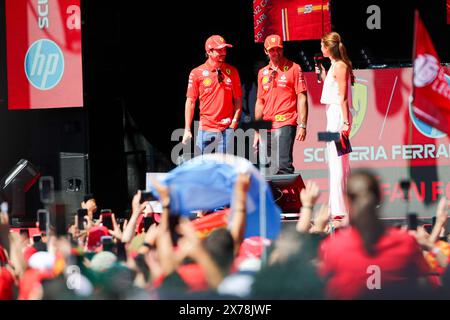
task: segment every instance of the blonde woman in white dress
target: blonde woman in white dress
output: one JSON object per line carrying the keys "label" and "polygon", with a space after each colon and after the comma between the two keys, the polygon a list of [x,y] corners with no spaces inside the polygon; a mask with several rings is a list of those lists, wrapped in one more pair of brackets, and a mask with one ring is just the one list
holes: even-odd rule
{"label": "blonde woman in white dress", "polygon": [[[316,69],[316,73],[321,73],[323,79],[325,79],[322,92],[321,103],[327,105],[326,113],[327,121],[327,131],[333,132],[337,132],[348,137],[350,133],[352,117],[349,108],[351,96],[350,83],[353,85],[354,79],[352,68],[352,64],[347,55],[345,47],[342,42],[339,34],[334,31],[323,36],[321,40],[321,49],[323,56],[331,59],[331,66],[327,73],[321,63]],[[348,205],[345,199],[347,180],[350,173],[349,154],[338,156],[335,143],[333,142],[327,142],[327,148],[329,175],[329,204],[331,220],[339,220],[343,218],[346,223],[348,220]]]}

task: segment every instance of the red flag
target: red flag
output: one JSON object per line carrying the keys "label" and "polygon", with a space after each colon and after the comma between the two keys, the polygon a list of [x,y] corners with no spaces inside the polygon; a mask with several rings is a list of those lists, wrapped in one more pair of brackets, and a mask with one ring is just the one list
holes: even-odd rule
{"label": "red flag", "polygon": [[215,229],[225,227],[227,226],[228,217],[229,213],[229,209],[225,209],[217,212],[212,213],[192,221],[192,224],[198,235],[202,238],[206,237],[211,232]]}
{"label": "red flag", "polygon": [[255,42],[263,42],[268,35],[273,34],[277,34],[281,36],[284,41],[300,40],[319,39],[326,33],[331,31],[331,24],[329,6],[329,0],[253,0],[254,18],[254,28]]}
{"label": "red flag", "polygon": [[413,97],[414,111],[416,116],[421,120],[439,130],[450,134],[450,86],[446,79],[445,71],[441,64],[430,37],[417,11],[416,10],[415,23],[415,50],[414,54]]}

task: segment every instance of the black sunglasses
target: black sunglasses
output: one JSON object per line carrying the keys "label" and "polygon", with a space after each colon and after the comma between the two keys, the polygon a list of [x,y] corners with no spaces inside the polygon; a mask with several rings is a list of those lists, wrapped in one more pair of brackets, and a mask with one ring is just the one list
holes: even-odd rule
{"label": "black sunglasses", "polygon": [[269,84],[271,82],[273,82],[273,87],[276,87],[276,81],[274,81],[277,75],[277,71],[275,70],[274,69],[271,73],[269,80]]}
{"label": "black sunglasses", "polygon": [[222,69],[217,69],[216,71],[218,75],[218,82],[221,83],[223,82],[224,78],[224,76],[221,70]]}
{"label": "black sunglasses", "polygon": [[271,79],[274,79],[276,77],[277,73],[276,69],[275,71],[274,69],[271,73]]}

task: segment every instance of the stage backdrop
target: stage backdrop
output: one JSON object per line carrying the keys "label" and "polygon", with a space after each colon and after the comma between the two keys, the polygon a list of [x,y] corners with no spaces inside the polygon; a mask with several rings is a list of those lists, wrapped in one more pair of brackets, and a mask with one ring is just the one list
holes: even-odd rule
{"label": "stage backdrop", "polygon": [[[413,211],[424,217],[434,216],[438,197],[446,196],[450,198],[450,140],[447,135],[425,124],[417,119],[412,111],[411,101],[412,71],[411,67],[401,69],[355,70],[356,82],[352,90],[353,122],[351,137],[353,151],[350,155],[351,169],[362,168],[371,169],[379,176],[385,201],[383,209],[385,217],[404,217],[406,210]],[[315,73],[306,73],[309,98],[308,134],[306,142],[296,142],[294,146],[294,166],[302,175],[305,180],[312,179],[319,183],[323,193],[320,199],[321,204],[328,201],[328,172],[326,160],[325,142],[317,142],[317,131],[325,131],[326,123],[325,106],[320,104],[322,84],[318,84]],[[399,182],[403,179],[412,179],[409,194],[409,206],[403,199],[403,194]],[[450,82],[450,77],[446,76],[446,80]]]}
{"label": "stage backdrop", "polygon": [[80,0],[6,0],[5,4],[6,18],[7,64],[7,75],[8,109],[29,109],[75,107],[83,106],[81,34],[81,23]]}

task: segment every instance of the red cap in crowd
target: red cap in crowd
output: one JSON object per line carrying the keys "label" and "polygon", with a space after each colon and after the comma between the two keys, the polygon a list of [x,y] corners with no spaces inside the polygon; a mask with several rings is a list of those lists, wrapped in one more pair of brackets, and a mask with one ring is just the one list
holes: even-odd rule
{"label": "red cap in crowd", "polygon": [[213,35],[206,40],[205,46],[205,50],[208,51],[212,49],[221,49],[225,47],[233,47],[232,45],[225,42],[224,38],[218,35]]}
{"label": "red cap in crowd", "polygon": [[234,262],[234,269],[236,270],[242,261],[251,258],[261,258],[264,247],[269,247],[271,243],[270,239],[267,239],[259,236],[250,237],[245,239],[241,244],[238,254]]}
{"label": "red cap in crowd", "polygon": [[283,42],[280,36],[275,34],[274,35],[270,35],[267,37],[266,38],[264,42],[264,47],[266,50],[270,50],[271,48],[278,47],[283,48]]}
{"label": "red cap in crowd", "polygon": [[108,229],[106,227],[102,226],[96,226],[92,228],[91,228],[88,235],[88,240],[87,247],[88,245],[88,250],[92,251],[94,250],[101,245],[101,237],[104,236],[109,235]]}

